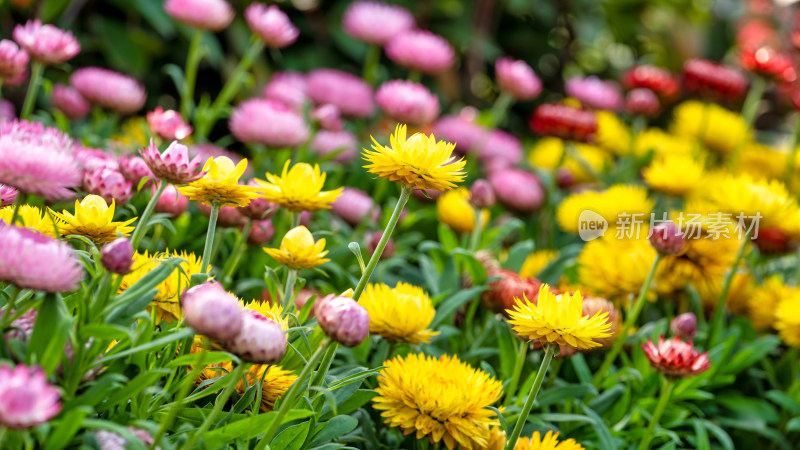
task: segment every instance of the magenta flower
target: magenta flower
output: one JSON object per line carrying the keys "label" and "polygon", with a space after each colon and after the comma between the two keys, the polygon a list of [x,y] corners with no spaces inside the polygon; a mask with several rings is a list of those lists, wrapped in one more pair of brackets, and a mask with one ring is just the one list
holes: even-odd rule
{"label": "magenta flower", "polygon": [[121,274],[126,274],[131,270],[133,263],[134,250],[131,241],[127,238],[123,237],[115,240],[103,246],[101,253],[101,262],[104,267],[112,273]]}
{"label": "magenta flower", "polygon": [[15,203],[18,193],[17,189],[0,183],[0,207],[4,207]]}
{"label": "magenta flower", "polygon": [[41,234],[35,231],[6,224],[0,221],[0,254],[4,255],[0,260],[0,281],[4,281],[20,287],[54,293],[74,290],[83,277],[81,265],[73,249],[66,243]]}
{"label": "magenta flower", "polygon": [[85,171],[83,178],[83,185],[84,189],[87,193],[97,195],[101,197],[110,205],[113,199],[117,205],[122,205],[128,202],[133,196],[133,190],[132,183],[126,180],[122,173],[110,167],[102,167]]}
{"label": "magenta flower", "polygon": [[388,57],[397,64],[413,71],[417,71],[428,74],[436,74],[446,71],[455,64],[455,55],[453,47],[442,37],[428,31],[420,30],[410,30],[402,33],[393,38],[386,46],[385,51]]}
{"label": "magenta flower", "polygon": [[368,43],[383,46],[397,35],[414,27],[415,23],[413,16],[408,10],[399,6],[379,2],[367,1],[357,1],[350,4],[343,14],[342,23],[344,31],[355,38]]}
{"label": "magenta flower", "polygon": [[181,140],[189,136],[192,132],[192,127],[184,121],[179,112],[172,110],[164,110],[159,105],[155,110],[147,113],[146,116],[148,124],[152,131],[161,138],[168,140]]}
{"label": "magenta flower", "polygon": [[236,297],[226,291],[220,283],[207,282],[185,290],[181,297],[182,310],[186,324],[198,333],[205,335],[214,340],[227,340],[235,337],[242,331],[243,323],[243,312]]}
{"label": "magenta flower", "polygon": [[310,134],[310,130],[302,115],[281,103],[265,99],[255,98],[243,102],[234,109],[229,120],[229,127],[233,135],[242,142],[262,144],[273,148],[296,147],[306,142]]}
{"label": "magenta flower", "polygon": [[314,311],[319,325],[328,336],[347,347],[354,347],[360,344],[366,337],[369,331],[369,316],[366,309],[351,298],[330,295],[317,300],[314,305]]}
{"label": "magenta flower", "polygon": [[650,244],[660,253],[664,255],[674,255],[682,253],[687,248],[687,243],[685,238],[679,227],[675,222],[669,220],[664,222],[659,223],[651,228],[651,233],[648,237]]}
{"label": "magenta flower", "polygon": [[479,144],[478,157],[482,162],[486,162],[500,160],[506,163],[505,166],[512,166],[516,165],[522,160],[524,151],[522,144],[519,139],[512,135],[501,130],[486,131],[486,135]]}
{"label": "magenta flower", "polygon": [[12,121],[16,118],[15,109],[13,103],[5,99],[0,99],[0,123]]}
{"label": "magenta flower", "polygon": [[434,132],[436,136],[445,140],[456,144],[456,149],[459,153],[466,154],[471,152],[479,146],[486,137],[486,130],[472,120],[461,116],[456,116],[448,115],[440,118],[434,125]]}
{"label": "magenta flower", "polygon": [[74,152],[76,160],[86,171],[107,167],[115,170],[120,166],[115,156],[102,150],[93,148],[85,147],[81,145],[77,145]]}
{"label": "magenta flower", "polygon": [[593,109],[617,111],[623,106],[623,100],[622,95],[617,85],[612,82],[602,80],[594,76],[590,76],[585,78],[579,77],[571,77],[565,84],[565,90],[568,95],[578,100],[583,104]]}
{"label": "magenta flower", "polygon": [[251,30],[263,40],[267,47],[279,49],[287,46],[293,43],[299,35],[299,31],[291,22],[286,14],[274,5],[267,6],[261,3],[253,3],[245,9],[244,15]]}
{"label": "magenta flower", "polygon": [[697,332],[697,318],[695,314],[691,312],[685,312],[673,318],[670,323],[670,331],[675,335],[685,339],[690,340],[694,338]]}
{"label": "magenta flower", "polygon": [[545,192],[538,178],[533,174],[524,170],[515,168],[507,168],[496,171],[490,175],[488,179],[499,201],[508,208],[519,213],[529,213],[535,211],[540,208],[544,201],[545,196]]}
{"label": "magenta flower", "polygon": [[150,146],[140,149],[140,154],[155,177],[159,178],[173,184],[180,185],[187,184],[203,177],[205,172],[196,170],[204,163],[199,155],[189,161],[188,148],[174,140],[163,153],[160,153],[157,147],[151,139]]}
{"label": "magenta flower", "polygon": [[80,52],[81,46],[71,32],[62,30],[50,24],[43,25],[39,19],[28,21],[25,25],[19,24],[14,28],[13,33],[14,40],[33,58],[45,64],[55,64],[64,62],[71,59]]}
{"label": "magenta flower", "polygon": [[137,189],[140,182],[144,177],[154,177],[154,175],[143,158],[133,155],[131,156],[120,156],[118,159],[118,169],[128,181],[132,182]]}
{"label": "magenta flower", "polygon": [[355,136],[347,130],[338,131],[319,130],[310,144],[309,149],[320,157],[335,152],[340,152],[332,160],[343,164],[353,160],[357,156],[358,146],[358,142]]}
{"label": "magenta flower", "polygon": [[440,107],[438,98],[424,85],[410,81],[402,80],[394,80],[385,83],[379,87],[374,98],[384,113],[395,121],[417,126],[429,124],[439,115]]}
{"label": "magenta flower", "polygon": [[13,77],[18,75],[26,70],[29,60],[29,56],[24,50],[20,49],[16,43],[10,40],[4,39],[0,41],[0,79],[4,78]]}
{"label": "magenta flower", "polygon": [[286,335],[280,325],[254,310],[245,307],[241,314],[243,321],[240,333],[225,343],[225,347],[230,351],[246,361],[262,364],[272,364],[280,361],[286,351],[287,343]]}
{"label": "magenta flower", "polygon": [[90,112],[91,106],[89,102],[76,90],[70,86],[60,84],[56,84],[53,88],[51,98],[51,102],[54,107],[63,113],[69,118],[73,120],[83,118]]}
{"label": "magenta flower", "polygon": [[378,223],[380,216],[380,208],[376,206],[370,195],[358,189],[349,187],[345,187],[341,194],[331,206],[332,212],[354,227],[361,223],[364,219],[368,219],[374,223]]}
{"label": "magenta flower", "polygon": [[354,75],[334,69],[324,68],[311,71],[307,76],[307,94],[316,104],[332,104],[338,107],[344,115],[355,117],[367,117],[371,115],[374,109],[372,87],[362,79]]}
{"label": "magenta flower", "polygon": [[484,179],[479,179],[474,181],[470,189],[470,203],[477,208],[490,208],[496,203],[496,197],[490,183]]}
{"label": "magenta flower", "polygon": [[263,96],[268,99],[278,101],[298,111],[301,111],[308,99],[307,92],[307,85],[306,76],[299,72],[289,71],[275,72],[263,91]]}
{"label": "magenta flower", "polygon": [[[189,209],[189,198],[179,193],[175,187],[171,184],[167,184],[157,201],[155,207],[155,212],[168,214],[173,219],[178,217]],[[155,193],[155,186],[153,186],[153,196]]]}
{"label": "magenta flower", "polygon": [[542,83],[533,70],[528,64],[521,60],[514,60],[510,58],[504,57],[498,59],[495,64],[495,69],[497,81],[500,90],[509,93],[516,99],[522,101],[534,99],[539,95],[542,89]]}
{"label": "magenta flower", "polygon": [[16,429],[26,429],[45,423],[61,411],[60,399],[61,395],[57,388],[49,384],[43,370],[39,366],[30,367],[20,364],[13,368],[8,365],[0,365],[0,425]]}
{"label": "magenta flower", "polygon": [[45,127],[38,123],[24,121],[0,122],[0,183],[12,186],[23,192],[35,194],[51,200],[67,199],[73,195],[69,188],[80,186],[82,173],[74,156],[72,142],[70,138],[54,128]]}
{"label": "magenta flower", "polygon": [[121,114],[131,114],[141,109],[144,105],[147,95],[143,86],[132,77],[100,67],[85,67],[75,71],[70,78],[70,84],[90,103],[104,107]]}
{"label": "magenta flower", "polygon": [[708,353],[701,353],[693,347],[692,342],[684,342],[677,336],[673,339],[665,341],[663,336],[660,337],[657,345],[651,340],[645,342],[642,347],[652,367],[657,371],[667,376],[675,378],[680,378],[698,374],[710,369],[710,361],[708,357]]}
{"label": "magenta flower", "polygon": [[228,2],[221,0],[166,0],[164,3],[164,9],[167,14],[182,23],[198,28],[213,31],[219,31],[225,28],[231,23],[235,16],[235,12]]}
{"label": "magenta flower", "polygon": [[275,231],[270,219],[265,219],[263,220],[258,220],[253,222],[251,230],[247,237],[247,241],[252,245],[259,246],[263,246],[269,242],[274,235]]}
{"label": "magenta flower", "polygon": [[343,127],[343,122],[341,118],[340,111],[338,107],[332,104],[324,104],[314,108],[311,112],[310,115],[311,120],[319,125],[323,129],[334,131],[340,131]]}

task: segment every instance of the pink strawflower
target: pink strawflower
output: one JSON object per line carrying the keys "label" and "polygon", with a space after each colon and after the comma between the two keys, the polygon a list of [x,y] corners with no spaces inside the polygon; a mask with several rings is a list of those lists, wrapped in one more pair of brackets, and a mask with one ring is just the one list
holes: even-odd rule
{"label": "pink strawflower", "polygon": [[5,99],[0,99],[0,123],[12,121],[16,118],[15,109],[13,103]]}
{"label": "pink strawflower", "polygon": [[306,76],[300,72],[290,71],[284,71],[273,74],[268,84],[264,87],[263,96],[268,99],[278,101],[298,111],[302,111],[308,99],[307,92],[307,85]]}
{"label": "pink strawflower", "polygon": [[122,173],[126,180],[131,181],[137,189],[140,182],[144,177],[154,178],[154,175],[143,158],[133,155],[121,156],[118,159],[118,170]]}
{"label": "pink strawflower", "polygon": [[501,160],[506,163],[506,166],[512,166],[517,164],[522,160],[524,151],[520,140],[514,136],[501,130],[493,130],[487,133],[483,140],[478,144],[480,147],[477,153],[479,158],[482,162],[486,162],[494,160]]}
{"label": "pink strawflower", "polygon": [[699,374],[710,368],[710,361],[708,357],[708,353],[701,353],[694,348],[691,342],[684,342],[677,336],[673,339],[665,341],[663,336],[660,336],[657,346],[651,339],[641,345],[652,367],[657,371],[669,377],[680,378]]}
{"label": "pink strawflower", "polygon": [[508,208],[519,213],[529,213],[535,211],[540,208],[544,201],[545,196],[545,192],[538,178],[533,174],[522,169],[510,168],[495,171],[491,174],[488,179],[499,201]]}
{"label": "pink strawflower", "polygon": [[231,23],[235,16],[235,12],[228,2],[221,0],[166,0],[164,3],[164,9],[167,14],[182,23],[198,28],[213,31],[219,31],[225,28]]}
{"label": "pink strawflower", "polygon": [[516,99],[521,101],[534,99],[539,95],[542,89],[542,85],[541,81],[530,66],[522,60],[515,60],[504,56],[496,61],[495,69],[497,81],[500,90],[509,93]]}
{"label": "pink strawflower", "polygon": [[17,189],[0,183],[0,208],[3,207],[14,204],[16,200],[18,193]]}
{"label": "pink strawflower", "polygon": [[61,84],[56,84],[53,88],[51,98],[52,105],[70,119],[74,120],[85,117],[90,111],[91,107],[90,103],[76,90],[73,87]]}
{"label": "pink strawflower", "polygon": [[[255,198],[257,199],[252,199],[248,205],[244,207],[238,208],[243,215],[254,220],[262,220],[270,218],[276,212],[279,207],[278,205],[264,198]],[[254,180],[256,179],[251,179],[247,184],[249,186],[261,188],[261,185]]]}
{"label": "pink strawflower", "polygon": [[141,109],[144,105],[147,95],[143,86],[132,77],[100,67],[85,67],[75,71],[70,78],[70,84],[90,103],[104,107],[121,114],[131,114]]}
{"label": "pink strawflower", "polygon": [[332,104],[324,104],[314,108],[311,112],[310,116],[312,121],[318,124],[323,129],[334,131],[340,131],[343,127],[343,122],[341,117],[339,108]]}
{"label": "pink strawflower", "polygon": [[204,163],[200,156],[196,156],[189,161],[188,148],[174,140],[163,153],[160,153],[157,147],[151,139],[150,146],[140,149],[140,154],[155,177],[177,185],[187,184],[203,177],[205,172],[196,170]]}
{"label": "pink strawflower", "polygon": [[0,252],[3,256],[0,260],[0,280],[13,284],[19,287],[54,293],[74,290],[83,277],[82,268],[74,251],[68,244],[39,233],[35,231],[6,224],[0,221]]}
{"label": "pink strawflower", "polygon": [[398,35],[389,41],[385,48],[385,52],[390,59],[399,65],[413,71],[417,71],[428,74],[436,74],[446,71],[455,64],[455,55],[454,50],[447,40],[440,36],[425,30],[408,30]]}
{"label": "pink strawflower", "polygon": [[308,141],[310,130],[302,115],[279,102],[265,99],[255,98],[243,102],[234,109],[229,120],[229,127],[233,135],[242,142],[262,144],[274,148],[297,147]]}
{"label": "pink strawflower", "polygon": [[97,195],[103,198],[109,205],[113,200],[118,205],[122,205],[128,202],[133,196],[133,190],[132,183],[126,180],[124,176],[117,170],[107,167],[101,167],[96,169],[88,170],[84,173],[83,182],[84,189],[87,193]]}
{"label": "pink strawflower", "polygon": [[352,74],[334,69],[324,68],[311,71],[307,76],[307,94],[316,104],[332,104],[337,106],[344,115],[355,117],[368,117],[373,113],[374,108],[372,87],[362,79]]}
{"label": "pink strawflower", "polygon": [[[129,448],[129,442],[122,435],[112,431],[106,430],[99,430],[94,433],[98,444],[101,450],[124,450]],[[149,446],[153,444],[154,440],[150,433],[145,430],[129,426],[126,428],[145,445],[143,446]],[[155,447],[156,449],[160,449],[160,447]]]}
{"label": "pink strawflower", "polygon": [[[31,337],[38,313],[37,309],[30,309],[12,322],[10,326],[10,330],[5,334],[6,339],[16,339],[21,341],[27,343]],[[9,314],[13,314],[17,311],[12,310]]]}
{"label": "pink strawflower", "polygon": [[45,64],[55,64],[64,62],[71,59],[80,52],[81,48],[79,43],[70,31],[66,31],[49,24],[43,25],[39,19],[28,21],[25,25],[19,24],[14,28],[13,33],[14,40],[33,58]]}
{"label": "pink strawflower", "polygon": [[25,71],[29,60],[29,55],[14,42],[10,40],[4,39],[0,41],[0,79],[16,76]]}
{"label": "pink strawflower", "polygon": [[123,237],[115,240],[103,246],[101,253],[101,262],[104,267],[112,273],[121,274],[126,274],[131,270],[133,263],[134,250],[131,241],[127,238]]}
{"label": "pink strawflower", "polygon": [[252,227],[247,237],[247,241],[252,245],[259,246],[263,246],[269,242],[274,235],[275,231],[270,219],[261,220],[253,221]]}
{"label": "pink strawflower", "polygon": [[49,200],[67,199],[73,195],[69,188],[80,186],[82,172],[74,156],[72,140],[67,136],[54,128],[46,127],[39,123],[23,121],[0,122],[0,182],[14,187],[21,191],[45,197]]}
{"label": "pink strawflower", "polygon": [[433,131],[436,137],[443,139],[456,145],[455,150],[463,155],[471,152],[485,139],[486,131],[479,125],[465,117],[448,115],[440,118],[434,125]]}
{"label": "pink strawflower", "polygon": [[39,366],[28,367],[22,363],[13,368],[5,364],[0,367],[0,425],[15,429],[24,429],[31,428],[46,422],[61,411],[61,395],[57,388],[48,383],[46,375]]}
{"label": "pink strawflower", "polygon": [[245,9],[244,15],[251,30],[263,40],[267,47],[279,49],[287,46],[293,43],[299,35],[299,31],[291,22],[286,14],[275,5],[267,6],[261,3],[253,3]]}
{"label": "pink strawflower", "polygon": [[279,362],[286,350],[287,344],[286,334],[278,323],[274,322],[258,312],[249,308],[245,308],[242,312],[243,322],[240,333],[224,344],[228,350],[246,361],[261,364],[273,364]]}
{"label": "pink strawflower", "polygon": [[358,189],[349,187],[345,187],[341,194],[331,206],[331,211],[349,224],[354,227],[366,219],[374,223],[378,223],[380,216],[380,208],[376,206],[370,195]]}
{"label": "pink strawflower", "polygon": [[147,121],[150,128],[155,134],[164,139],[169,140],[181,140],[189,136],[193,130],[191,126],[184,121],[179,112],[172,110],[165,110],[159,106],[146,114]]}
{"label": "pink strawflower", "polygon": [[[156,202],[155,209],[156,212],[168,214],[173,219],[178,217],[189,209],[189,198],[179,193],[175,187],[171,184],[167,184],[161,195]],[[152,189],[152,194],[155,194],[155,185]]]}
{"label": "pink strawflower", "polygon": [[328,336],[347,347],[354,347],[360,344],[366,337],[369,331],[369,316],[366,309],[351,298],[347,297],[329,295],[316,301],[313,308],[319,325]]}
{"label": "pink strawflower", "polygon": [[357,156],[358,146],[358,140],[353,134],[345,130],[339,131],[319,130],[310,144],[309,149],[320,157],[327,155],[334,152],[340,152],[332,160],[339,163],[346,163],[351,161]]}
{"label": "pink strawflower", "polygon": [[579,77],[571,77],[565,84],[565,90],[568,95],[578,100],[583,104],[591,108],[601,110],[610,110],[614,111],[620,109],[623,103],[622,95],[617,85],[613,82],[601,80],[595,76],[590,76],[585,78]]}
{"label": "pink strawflower", "polygon": [[198,333],[219,341],[234,338],[242,331],[243,323],[243,312],[236,297],[225,290],[220,283],[207,282],[187,289],[181,296],[181,303],[184,319],[187,325]]}
{"label": "pink strawflower", "polygon": [[81,145],[76,145],[74,152],[76,159],[83,169],[87,171],[107,167],[117,170],[116,169],[120,166],[115,156],[100,149],[86,147]]}
{"label": "pink strawflower", "polygon": [[355,38],[368,43],[383,46],[397,35],[414,27],[415,23],[414,18],[408,10],[399,6],[379,2],[367,1],[357,1],[350,4],[343,14],[342,23],[344,31]]}
{"label": "pink strawflower", "polygon": [[684,252],[688,244],[684,236],[679,227],[675,222],[670,220],[656,224],[651,229],[648,238],[650,243],[657,251],[663,255],[676,255]]}
{"label": "pink strawflower", "polygon": [[410,81],[402,80],[392,80],[380,86],[375,95],[375,99],[379,106],[385,114],[395,121],[412,125],[419,126],[431,123],[440,113],[439,99],[424,85]]}
{"label": "pink strawflower", "polygon": [[29,73],[26,67],[26,69],[14,76],[3,79],[3,87],[16,87],[21,86],[24,82],[28,80]]}

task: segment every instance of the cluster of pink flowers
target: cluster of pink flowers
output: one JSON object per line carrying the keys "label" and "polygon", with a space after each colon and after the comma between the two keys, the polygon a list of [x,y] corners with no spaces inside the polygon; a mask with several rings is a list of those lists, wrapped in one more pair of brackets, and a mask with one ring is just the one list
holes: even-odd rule
{"label": "cluster of pink flowers", "polygon": [[272,100],[255,98],[247,100],[236,107],[231,115],[229,122],[229,127],[233,135],[239,140],[246,143],[262,144],[273,148],[296,147],[307,141],[310,135],[310,130],[302,115],[282,103]]}

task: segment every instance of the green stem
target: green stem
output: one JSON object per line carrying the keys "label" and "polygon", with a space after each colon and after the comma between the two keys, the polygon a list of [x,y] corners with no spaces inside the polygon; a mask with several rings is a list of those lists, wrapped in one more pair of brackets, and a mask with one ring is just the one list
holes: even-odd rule
{"label": "green stem", "polygon": [[[749,90],[742,107],[742,116],[746,126],[746,131],[748,135],[753,128],[754,121],[764,92],[766,88],[766,80],[760,76],[756,76]],[[746,144],[750,141],[746,138],[738,142],[730,159],[730,167],[735,170],[739,168],[742,153]]]}
{"label": "green stem", "polygon": [[798,142],[800,139],[800,113],[796,113],[795,117],[790,144],[789,155],[784,175],[784,180],[788,190],[791,192],[793,191],[796,158]]}
{"label": "green stem", "polygon": [[31,65],[31,74],[28,88],[20,116],[21,119],[28,119],[33,109],[37,96],[42,77],[44,65],[39,61],[34,60]]}
{"label": "green stem", "polygon": [[220,208],[218,204],[212,202],[207,234],[203,253],[201,269],[201,273],[208,273],[208,268],[210,264],[211,255],[214,239],[216,228],[217,220]]}
{"label": "green stem", "polygon": [[419,83],[421,79],[421,74],[419,71],[415,70],[410,70],[408,75],[408,79],[411,81]]}
{"label": "green stem", "polygon": [[334,342],[330,345],[329,345],[324,355],[318,371],[316,373],[312,379],[310,386],[321,386],[323,382],[338,349],[338,343]]}
{"label": "green stem", "polygon": [[291,227],[292,229],[298,227],[300,224],[300,222],[302,211],[297,211],[299,212],[290,212],[290,219]]}
{"label": "green stem", "polygon": [[22,205],[27,202],[27,196],[28,196],[27,192],[19,191],[16,200],[11,218],[10,225],[14,225],[19,217],[19,211]]}
{"label": "green stem", "polygon": [[612,348],[606,355],[600,368],[596,373],[593,383],[596,389],[605,378],[609,369],[616,358],[618,356],[631,329],[634,325],[646,302],[646,296],[655,274],[658,265],[662,258],[662,254],[657,254],[646,279],[634,304],[624,323],[624,325]]}
{"label": "green stem", "polygon": [[237,366],[229,375],[231,378],[221,394],[216,400],[212,410],[200,426],[180,448],[183,449],[191,449],[200,437],[205,433],[228,400],[234,389],[237,383],[241,378],[246,364],[242,363]]}
{"label": "green stem", "polygon": [[203,30],[196,29],[191,40],[188,52],[185,70],[185,80],[183,92],[181,94],[181,100],[180,111],[182,116],[187,122],[191,122],[191,116],[194,92],[199,63],[203,57],[203,53],[201,50],[201,46],[203,34]]}
{"label": "green stem", "polygon": [[298,392],[304,384],[306,379],[333,341],[328,341],[319,347],[311,357],[296,380],[281,398],[281,403],[276,416],[271,423],[269,428],[256,446],[254,450],[265,450],[274,437],[281,424],[283,419],[286,415],[294,406],[298,398]]}
{"label": "green stem", "polygon": [[548,344],[546,348],[545,354],[530,391],[528,397],[525,402],[522,410],[511,435],[506,443],[505,450],[513,450],[520,435],[523,427],[526,422],[536,397],[541,386],[545,375],[553,357],[557,346],[553,344]]}
{"label": "green stem", "polygon": [[675,382],[667,378],[662,384],[659,396],[659,401],[654,411],[648,426],[638,448],[640,450],[646,450],[649,444],[652,439],[654,430],[660,419],[669,401],[674,383]]}
{"label": "green stem", "polygon": [[12,285],[12,290],[7,303],[1,320],[0,321],[0,332],[4,332],[9,325],[13,322],[13,320],[11,312],[14,308],[17,300],[21,291],[21,289],[14,285]]}
{"label": "green stem", "polygon": [[156,191],[150,199],[145,209],[139,218],[139,222],[135,229],[131,238],[131,243],[135,251],[136,251],[141,240],[144,236],[145,229],[157,202],[166,187],[166,181],[162,180],[158,183],[158,187]]}
{"label": "green stem", "polygon": [[711,327],[706,348],[711,349],[718,343],[721,336],[726,314],[726,303],[732,284],[733,279],[742,260],[746,251],[747,245],[750,239],[752,229],[748,229],[740,246],[735,259],[731,268],[726,275],[723,285],[711,323]]}
{"label": "green stem", "polygon": [[506,396],[502,405],[507,408],[511,405],[516,392],[527,352],[528,346],[528,342],[521,342],[516,357],[511,380],[506,391]]}
{"label": "green stem", "polygon": [[508,110],[514,101],[514,97],[510,94],[502,91],[495,101],[491,109],[489,121],[487,128],[493,128],[502,123],[506,116]]}
{"label": "green stem", "polygon": [[377,77],[377,69],[380,61],[381,47],[371,44],[368,49],[365,57],[362,75],[366,82],[373,86],[376,83]]}
{"label": "green stem", "polygon": [[284,313],[288,313],[294,292],[294,288],[296,280],[297,274],[297,270],[287,268],[287,273],[286,280],[284,284],[284,290],[281,299],[282,306]]}
{"label": "green stem", "polygon": [[392,214],[384,230],[383,234],[364,271],[357,285],[352,298],[357,302],[365,287],[371,276],[398,221],[401,213],[407,202],[411,192],[411,188],[404,185],[399,198]]}
{"label": "green stem", "polygon": [[221,278],[224,282],[235,272],[242,255],[247,247],[245,241],[251,230],[253,225],[253,219],[248,219],[244,227],[238,235],[234,248],[233,253],[228,260],[222,275]]}
{"label": "green stem", "polygon": [[480,208],[473,208],[474,213],[475,217],[474,223],[474,227],[470,237],[470,251],[473,253],[478,250],[480,243],[483,224],[482,220],[482,212]]}

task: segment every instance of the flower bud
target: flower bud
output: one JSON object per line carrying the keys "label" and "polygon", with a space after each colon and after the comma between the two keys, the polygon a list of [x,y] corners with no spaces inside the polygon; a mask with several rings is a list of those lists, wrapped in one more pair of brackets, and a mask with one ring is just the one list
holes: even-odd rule
{"label": "flower bud", "polygon": [[17,189],[10,186],[4,184],[0,184],[0,207],[4,207],[9,205],[13,205],[16,201],[18,193]]}
{"label": "flower bud", "polygon": [[664,255],[672,255],[680,253],[686,248],[686,243],[678,226],[673,221],[667,221],[653,226],[649,240],[652,246],[660,253]]}
{"label": "flower bud", "polygon": [[574,174],[568,169],[564,167],[560,167],[556,173],[556,181],[559,188],[564,189],[568,189],[575,185],[576,181]]}
{"label": "flower bud", "polygon": [[246,307],[240,314],[242,322],[241,331],[225,343],[225,347],[230,351],[246,361],[261,364],[273,364],[278,362],[284,355],[287,345],[287,338],[281,326],[260,313]]}
{"label": "flower bud", "polygon": [[133,259],[134,249],[129,239],[125,238],[119,238],[104,246],[101,252],[101,262],[104,267],[111,272],[118,274],[125,274],[129,272],[133,264]]}
{"label": "flower bud", "polygon": [[187,324],[198,333],[205,335],[212,339],[221,341],[236,337],[244,329],[243,322],[243,314],[239,303],[235,297],[224,290],[219,283],[207,282],[185,290],[181,297],[184,317]]}
{"label": "flower bud", "polygon": [[545,192],[537,176],[522,169],[513,168],[509,168],[495,172],[489,177],[489,181],[499,201],[508,208],[516,212],[523,213],[530,213],[539,209],[544,202]]}
{"label": "flower bud", "polygon": [[[383,231],[379,231],[374,233],[368,234],[367,239],[367,250],[370,256],[373,254],[377,247],[379,242],[383,235]],[[380,258],[381,260],[390,258],[395,253],[396,247],[391,237],[388,239]]]}
{"label": "flower bud", "polygon": [[354,227],[366,219],[374,222],[378,222],[380,217],[380,208],[376,206],[373,200],[367,193],[355,188],[345,187],[340,195],[331,205],[332,212]]}
{"label": "flower bud", "polygon": [[484,179],[478,179],[473,184],[470,190],[471,202],[474,207],[482,209],[491,207],[495,204],[496,198],[490,183]]}
{"label": "flower bud", "polygon": [[189,198],[179,193],[172,183],[167,185],[156,203],[155,210],[156,212],[169,214],[173,219],[178,217],[189,209]]}
{"label": "flower bud", "polygon": [[694,313],[688,312],[679,315],[672,319],[670,323],[670,329],[673,334],[684,339],[690,340],[694,338],[697,332],[697,319]]}
{"label": "flower bud", "polygon": [[660,111],[660,104],[657,95],[651,90],[644,88],[636,88],[627,93],[625,104],[626,109],[630,114],[639,115],[647,117],[652,117],[657,116]]}
{"label": "flower bud", "polygon": [[262,246],[268,243],[274,235],[275,231],[270,219],[264,219],[266,220],[253,221],[252,227],[247,237],[248,243],[258,246]]}
{"label": "flower bud", "polygon": [[318,300],[314,306],[317,319],[320,326],[327,335],[347,347],[354,347],[360,344],[366,337],[369,331],[369,316],[366,309],[351,298],[331,295]]}
{"label": "flower bud", "polygon": [[[244,207],[238,208],[243,215],[257,221],[261,220],[268,219],[274,215],[278,208],[276,204],[271,202],[265,198],[258,198],[252,199],[248,205]],[[252,178],[247,184],[248,186],[257,187],[262,187]]]}

